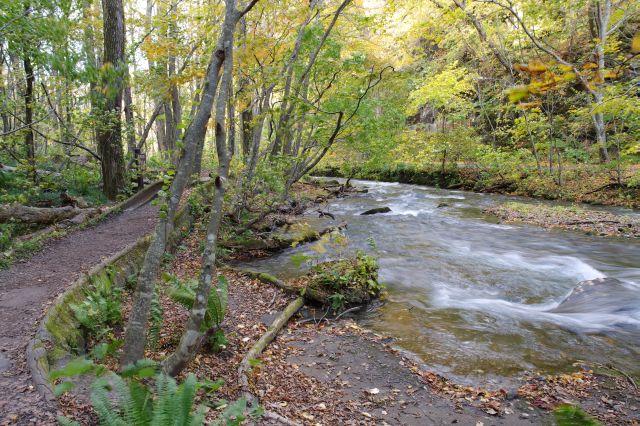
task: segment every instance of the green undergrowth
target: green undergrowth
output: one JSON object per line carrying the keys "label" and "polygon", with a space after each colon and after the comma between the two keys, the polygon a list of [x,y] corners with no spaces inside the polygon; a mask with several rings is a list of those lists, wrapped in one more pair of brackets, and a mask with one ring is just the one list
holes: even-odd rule
{"label": "green undergrowth", "polygon": [[564,404],[555,409],[553,414],[558,426],[602,426],[602,423],[601,423],[586,413],[578,406],[568,404]]}
{"label": "green undergrowth", "polygon": [[335,311],[339,311],[345,308],[368,304],[375,298],[379,297],[384,287],[378,280],[378,264],[376,258],[366,254],[362,251],[358,251],[355,257],[339,260],[320,263],[312,267],[305,277],[308,289],[320,295],[327,300]]}
{"label": "green undergrowth", "polygon": [[[188,374],[180,384],[173,378],[163,373],[159,364],[151,360],[144,359],[126,367],[118,374],[90,359],[79,358],[70,362],[63,368],[50,374],[51,379],[57,381],[56,394],[61,395],[75,388],[74,378],[81,376],[95,376],[89,394],[91,405],[101,425],[110,426],[130,425],[143,426],[195,426],[205,424],[205,416],[209,408],[220,410],[220,414],[211,424],[217,426],[237,426],[249,419],[256,420],[262,415],[263,411],[261,407],[250,408],[244,398],[229,402],[215,397],[215,393],[222,387],[224,381],[200,380],[193,374]],[[59,416],[58,422],[64,426],[80,425],[77,421]]]}

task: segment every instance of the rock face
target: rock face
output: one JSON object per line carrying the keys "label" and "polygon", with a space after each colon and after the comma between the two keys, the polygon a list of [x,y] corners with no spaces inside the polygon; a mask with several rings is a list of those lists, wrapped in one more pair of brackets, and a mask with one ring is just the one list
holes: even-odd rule
{"label": "rock face", "polygon": [[391,208],[387,207],[377,207],[379,208],[374,208],[361,213],[361,215],[370,215],[384,213],[391,212]]}
{"label": "rock face", "polygon": [[559,313],[607,313],[611,314],[618,313],[630,312],[638,310],[640,305],[640,289],[635,289],[614,278],[599,278],[597,279],[580,282],[557,308],[550,310],[550,312]]}

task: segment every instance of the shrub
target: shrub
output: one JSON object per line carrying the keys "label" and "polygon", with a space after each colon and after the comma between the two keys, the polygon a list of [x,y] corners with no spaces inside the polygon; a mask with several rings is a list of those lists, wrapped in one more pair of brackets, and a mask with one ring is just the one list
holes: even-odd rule
{"label": "shrub", "polygon": [[111,279],[106,275],[96,279],[91,287],[85,290],[85,299],[81,302],[77,304],[71,304],[70,307],[81,326],[88,334],[89,336],[99,340],[109,335],[112,330],[112,326],[120,322],[122,318],[122,314],[121,309],[122,305],[121,290],[113,286]]}
{"label": "shrub", "polygon": [[358,251],[355,257],[348,259],[322,263],[313,267],[308,274],[310,280],[309,288],[326,295],[326,299],[336,311],[348,306],[352,306],[369,303],[374,298],[378,297],[384,287],[378,281],[378,264],[375,258],[366,254],[362,251]]}
{"label": "shrub", "polygon": [[[90,400],[102,426],[124,426],[128,425],[145,426],[192,426],[204,424],[206,409],[205,404],[195,404],[198,391],[202,390],[208,393],[217,391],[223,384],[222,380],[200,382],[193,374],[189,374],[181,384],[177,384],[174,378],[158,371],[158,365],[150,360],[142,360],[124,369],[120,375],[107,370],[103,366],[97,365],[88,360],[80,359],[68,363],[63,369],[51,373],[52,380],[92,373],[98,377],[91,386]],[[247,406],[245,399],[240,399],[227,406],[214,425],[238,425],[246,419],[245,413]],[[58,395],[73,388],[72,382],[64,382],[57,387]],[[57,420],[63,425],[78,425],[78,423],[60,416]],[[256,409],[249,414],[256,417],[260,415],[260,410]]]}
{"label": "shrub", "polygon": [[[226,313],[228,298],[228,282],[224,276],[220,276],[217,287],[211,288],[208,300],[207,308],[201,330],[202,333],[207,333],[208,343],[211,350],[218,352],[227,342],[220,327],[224,319]],[[169,291],[169,296],[175,301],[190,310],[195,302],[196,290],[198,284],[196,280],[191,280],[183,281],[174,276],[166,274],[164,278],[172,284]]]}

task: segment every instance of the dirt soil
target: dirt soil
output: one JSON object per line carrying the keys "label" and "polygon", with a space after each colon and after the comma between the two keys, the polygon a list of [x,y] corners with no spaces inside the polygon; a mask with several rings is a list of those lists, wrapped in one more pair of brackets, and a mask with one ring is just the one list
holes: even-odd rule
{"label": "dirt soil", "polygon": [[632,215],[617,214],[612,212],[585,209],[579,206],[550,206],[542,204],[528,204],[516,202],[510,202],[482,211],[486,213],[496,216],[502,221],[508,223],[526,223],[549,229],[558,229],[578,231],[593,235],[611,237],[640,238],[640,218]]}
{"label": "dirt soil", "polygon": [[[539,424],[542,413],[519,400],[497,402],[490,394],[475,393],[475,397],[448,395],[433,387],[413,366],[412,362],[376,339],[367,337],[351,320],[326,327],[309,324],[291,327],[274,348],[267,350],[255,381],[258,394],[265,407],[304,424],[395,425],[438,425],[453,424],[476,425],[524,425]],[[499,412],[486,405],[482,409],[480,399],[498,408]],[[272,425],[268,420],[264,425]]]}
{"label": "dirt soil", "polygon": [[43,249],[27,261],[15,264],[7,270],[0,271],[0,425],[11,424],[54,424],[57,414],[57,408],[43,401],[32,384],[30,373],[26,365],[25,352],[28,341],[33,335],[46,307],[76,279],[104,259],[113,255],[152,230],[157,218],[157,207],[147,204],[137,209],[131,210],[109,218],[95,226],[73,232],[61,238],[48,242]]}

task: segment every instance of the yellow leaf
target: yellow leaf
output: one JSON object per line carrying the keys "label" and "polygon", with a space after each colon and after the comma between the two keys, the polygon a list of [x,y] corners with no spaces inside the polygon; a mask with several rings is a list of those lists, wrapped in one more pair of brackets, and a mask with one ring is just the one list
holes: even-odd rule
{"label": "yellow leaf", "polygon": [[520,86],[509,90],[508,93],[509,98],[511,102],[517,102],[524,99],[528,97],[530,93],[529,88],[528,86]]}
{"label": "yellow leaf", "polygon": [[631,52],[634,53],[640,53],[640,32],[636,33],[632,40],[631,45]]}

